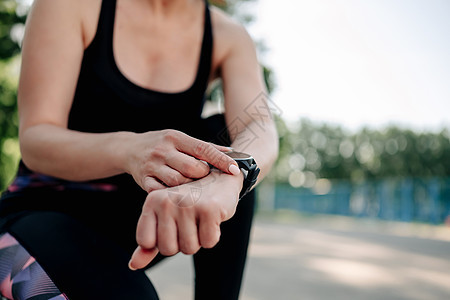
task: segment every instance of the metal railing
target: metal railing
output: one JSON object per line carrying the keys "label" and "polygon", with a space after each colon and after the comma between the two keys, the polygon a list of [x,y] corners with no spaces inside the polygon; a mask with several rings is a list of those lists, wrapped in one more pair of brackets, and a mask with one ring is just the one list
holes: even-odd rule
{"label": "metal railing", "polygon": [[328,187],[326,191],[319,191],[315,188],[295,188],[286,183],[279,183],[275,184],[263,183],[258,192],[259,200],[259,208],[263,210],[273,210],[286,209],[309,213],[332,214],[361,217],[366,217],[410,222],[415,221],[436,224],[443,223],[450,215],[450,178],[392,178],[388,179],[367,181],[359,183],[341,180],[328,180]]}

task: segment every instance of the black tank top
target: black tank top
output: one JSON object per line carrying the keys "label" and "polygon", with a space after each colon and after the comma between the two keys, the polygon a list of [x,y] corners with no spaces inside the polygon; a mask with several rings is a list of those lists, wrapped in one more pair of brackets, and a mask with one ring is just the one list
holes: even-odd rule
{"label": "black tank top", "polygon": [[140,87],[127,79],[118,68],[114,58],[113,49],[113,34],[116,4],[116,0],[104,0],[102,6],[97,32],[93,41],[85,51],[73,104],[69,118],[69,128],[86,132],[106,132],[123,131],[142,132],[170,128],[190,132],[193,128],[190,124],[197,123],[201,116],[205,91],[207,86],[211,67],[212,47],[212,31],[208,5],[205,6],[204,32],[199,62],[195,80],[189,88],[183,91],[175,93],[160,92]]}
{"label": "black tank top", "polygon": [[[84,52],[81,68],[69,117],[68,129],[85,132],[98,133],[121,131],[142,132],[165,129],[173,129],[182,131],[194,137],[211,140],[209,130],[201,117],[211,66],[213,38],[209,7],[205,0],[204,32],[196,77],[192,85],[184,91],[173,93],[162,92],[144,88],[133,83],[122,74],[115,61],[113,50],[113,39],[116,4],[116,0],[103,0],[96,34],[92,42]],[[124,174],[104,179],[85,182],[74,182],[58,179],[31,171],[21,161],[16,178],[3,195],[0,204],[0,217],[12,212],[37,209],[65,210],[80,204],[79,196],[74,205],[68,205],[69,200],[61,201],[57,199],[63,195],[72,198],[81,193],[83,198],[90,197],[88,193],[95,193],[97,197],[106,192],[116,192],[129,197],[139,196],[142,201],[146,196],[130,175]],[[40,199],[36,201],[37,194]]]}

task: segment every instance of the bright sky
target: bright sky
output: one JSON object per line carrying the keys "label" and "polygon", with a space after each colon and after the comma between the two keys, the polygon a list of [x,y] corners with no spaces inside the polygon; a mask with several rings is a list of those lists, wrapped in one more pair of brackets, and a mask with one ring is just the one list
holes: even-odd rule
{"label": "bright sky", "polygon": [[307,117],[315,121],[324,121],[342,125],[350,129],[356,129],[364,125],[380,128],[390,123],[421,130],[437,130],[443,126],[450,127],[450,0],[313,0],[258,0],[251,7],[251,13],[256,15],[256,23],[249,27],[250,34],[257,39],[262,38],[270,51],[260,58],[275,72],[277,88],[272,98],[281,108],[283,118],[294,121],[300,117]]}

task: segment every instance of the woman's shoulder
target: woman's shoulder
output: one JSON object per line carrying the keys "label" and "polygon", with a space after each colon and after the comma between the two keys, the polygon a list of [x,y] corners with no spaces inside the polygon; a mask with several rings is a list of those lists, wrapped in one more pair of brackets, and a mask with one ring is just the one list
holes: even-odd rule
{"label": "woman's shoulder", "polygon": [[69,14],[69,13],[73,15],[77,14],[79,15],[86,14],[90,11],[95,14],[95,11],[99,11],[102,1],[103,0],[76,0],[78,1],[70,0],[33,0],[32,9],[33,11],[37,8],[41,8],[45,7],[49,12],[56,11],[62,14]]}
{"label": "woman's shoulder", "polygon": [[80,18],[82,14],[82,10],[85,0],[74,1],[72,0],[33,0],[33,3],[31,7],[31,11],[30,15],[43,15],[51,19],[57,16],[64,17],[76,18]]}
{"label": "woman's shoulder", "polygon": [[219,50],[222,57],[226,57],[230,52],[241,49],[246,48],[253,48],[254,46],[253,40],[243,25],[235,20],[230,16],[218,8],[215,7],[211,7],[211,17],[214,36],[215,49]]}
{"label": "woman's shoulder", "polygon": [[211,6],[210,11],[211,11],[212,27],[213,25],[214,34],[220,35],[221,37],[225,37],[229,39],[238,38],[250,38],[244,26],[222,10],[218,8]]}
{"label": "woman's shoulder", "polygon": [[65,24],[75,27],[80,26],[84,42],[86,47],[95,35],[101,7],[102,0],[34,0],[30,13],[28,18],[36,20],[37,24],[57,26],[62,26],[63,28]]}

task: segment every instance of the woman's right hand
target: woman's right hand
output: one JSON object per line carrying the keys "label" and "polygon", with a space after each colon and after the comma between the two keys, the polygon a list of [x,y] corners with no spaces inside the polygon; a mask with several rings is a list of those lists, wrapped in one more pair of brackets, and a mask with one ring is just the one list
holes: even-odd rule
{"label": "woman's right hand", "polygon": [[126,145],[127,149],[125,152],[126,158],[126,171],[131,174],[138,185],[148,192],[153,190],[176,186],[186,183],[195,179],[201,178],[209,174],[210,168],[206,163],[210,164],[226,173],[237,175],[240,171],[235,161],[223,152],[229,150],[229,148],[208,143],[190,136],[179,131],[173,130],[160,130],[135,135],[132,141]]}

